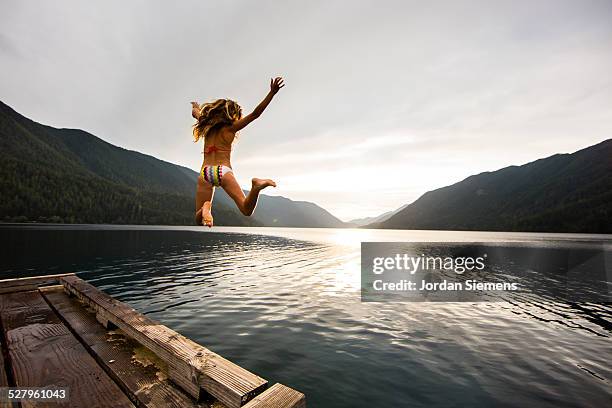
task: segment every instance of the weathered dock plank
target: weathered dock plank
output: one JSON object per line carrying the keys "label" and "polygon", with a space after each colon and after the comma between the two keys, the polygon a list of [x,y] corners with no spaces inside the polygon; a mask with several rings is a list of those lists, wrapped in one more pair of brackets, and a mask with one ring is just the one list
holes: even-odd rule
{"label": "weathered dock plank", "polygon": [[6,373],[5,368],[5,363],[3,353],[4,355],[4,349],[3,351],[4,346],[0,343],[0,387],[6,387],[8,386],[8,382]]}
{"label": "weathered dock plank", "polygon": [[[4,345],[0,343],[0,387],[8,387],[8,382],[6,373],[5,369],[4,352]],[[12,408],[13,405],[9,401],[0,399],[0,408]]]}
{"label": "weathered dock plank", "polygon": [[278,383],[277,383],[261,394],[257,396],[247,404],[243,408],[306,408],[306,402],[305,395],[293,389]]}
{"label": "weathered dock plank", "polygon": [[[50,308],[38,291],[28,291],[0,295],[0,315],[10,358],[13,376],[17,386],[28,387],[52,386],[69,388],[70,401],[61,405],[68,407],[130,407],[134,406],[123,392],[102,369]],[[34,407],[57,406],[57,403],[45,403],[30,401],[22,401],[21,407]]]}
{"label": "weathered dock plank", "polygon": [[[6,369],[8,361],[5,361],[5,355],[8,351],[3,340],[4,335],[3,331],[0,335],[0,387],[7,387],[10,385],[8,379],[7,371]],[[0,408],[17,408],[17,403],[10,402],[5,399],[0,399]]]}
{"label": "weathered dock plank", "polygon": [[201,387],[229,408],[241,407],[267,387],[267,381],[260,377],[212,352],[206,348],[153,320],[137,312],[132,308],[100,291],[91,285],[74,276],[68,276],[60,279],[66,290],[94,309],[100,322],[110,322],[131,337],[152,351],[167,364],[169,377],[195,398],[199,398]]}
{"label": "weathered dock plank", "polygon": [[210,404],[197,402],[167,380],[167,367],[143,347],[134,341],[114,331],[107,331],[97,320],[95,314],[86,310],[84,305],[74,297],[70,298],[61,287],[40,288],[44,296],[56,312],[86,346],[109,375],[129,394],[130,398],[139,406],[145,406],[149,408],[208,408]]}
{"label": "weathered dock plank", "polygon": [[60,274],[41,276],[0,280],[0,294],[5,293],[10,293],[14,292],[35,290],[38,286],[50,285],[59,283],[60,278],[68,276],[74,276],[74,273],[69,273],[65,274]]}

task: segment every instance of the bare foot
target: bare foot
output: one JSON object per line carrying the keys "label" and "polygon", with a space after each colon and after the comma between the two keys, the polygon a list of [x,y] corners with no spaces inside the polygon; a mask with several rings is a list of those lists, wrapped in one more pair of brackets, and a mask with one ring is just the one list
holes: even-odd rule
{"label": "bare foot", "polygon": [[276,183],[273,180],[269,179],[265,179],[253,178],[252,181],[252,189],[257,190],[261,190],[269,186],[276,187]]}
{"label": "bare foot", "polygon": [[209,228],[213,226],[213,218],[211,212],[211,202],[207,200],[202,207],[202,223],[204,226],[208,226]]}

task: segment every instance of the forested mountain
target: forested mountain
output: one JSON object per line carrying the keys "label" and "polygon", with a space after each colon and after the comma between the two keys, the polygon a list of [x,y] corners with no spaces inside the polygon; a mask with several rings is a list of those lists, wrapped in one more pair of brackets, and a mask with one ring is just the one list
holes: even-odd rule
{"label": "forested mountain", "polygon": [[458,183],[426,193],[405,208],[384,221],[367,225],[371,228],[467,230],[520,231],[612,233],[612,138],[571,154],[558,154],[520,166],[511,166],[492,172],[487,172],[472,176]]}
{"label": "forested mountain", "polygon": [[307,219],[309,227],[346,227],[347,225],[327,211],[313,203],[304,201],[295,201],[282,197],[274,196],[276,197],[261,195],[256,212],[256,219],[264,225],[272,226],[300,227],[304,226],[303,220]]}
{"label": "forested mountain", "polygon": [[[114,146],[87,132],[75,129],[58,129],[37,123],[19,114],[0,101],[0,191],[2,198],[0,205],[0,222],[46,222],[193,225],[194,196],[197,173],[190,169],[160,160],[148,155]],[[263,196],[257,210],[262,213],[261,218],[242,216],[224,194],[218,194],[213,211],[216,225],[318,226],[323,227],[340,226],[344,224],[322,208],[310,203],[296,202],[280,197]],[[308,207],[311,213],[302,213],[300,209]]]}

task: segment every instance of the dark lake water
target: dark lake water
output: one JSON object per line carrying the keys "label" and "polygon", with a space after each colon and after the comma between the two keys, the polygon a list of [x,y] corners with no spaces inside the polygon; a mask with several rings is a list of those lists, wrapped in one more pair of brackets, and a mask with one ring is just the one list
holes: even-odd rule
{"label": "dark lake water", "polygon": [[[594,407],[610,406],[612,399],[611,340],[612,305],[599,303],[572,304],[534,295],[489,303],[374,303],[360,302],[360,241],[401,241],[510,242],[551,247],[601,245],[609,250],[612,237],[586,235],[312,229],[218,228],[208,231],[196,228],[73,226],[0,227],[0,278],[72,272],[122,301],[274,383],[278,381],[306,393],[309,407],[451,407],[474,406]],[[609,271],[612,256],[607,255],[606,262]]]}

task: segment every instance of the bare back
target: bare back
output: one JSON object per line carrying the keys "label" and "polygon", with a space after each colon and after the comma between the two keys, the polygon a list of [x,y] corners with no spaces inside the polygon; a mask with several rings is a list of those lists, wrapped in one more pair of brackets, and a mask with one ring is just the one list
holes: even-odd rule
{"label": "bare back", "polygon": [[204,143],[204,158],[203,165],[224,165],[231,168],[231,152],[234,139],[235,141],[236,133],[228,126],[224,126],[206,136]]}

